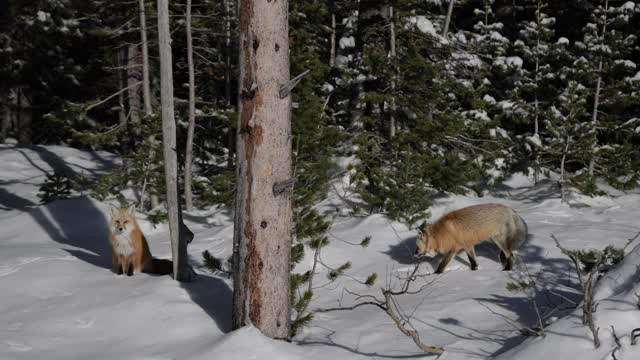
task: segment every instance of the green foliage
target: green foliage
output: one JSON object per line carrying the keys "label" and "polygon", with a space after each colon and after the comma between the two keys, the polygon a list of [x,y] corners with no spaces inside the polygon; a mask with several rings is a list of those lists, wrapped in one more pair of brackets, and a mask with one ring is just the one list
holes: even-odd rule
{"label": "green foliage", "polygon": [[222,270],[222,261],[219,259],[210,254],[209,250],[204,250],[202,253],[203,260],[205,265],[212,271],[218,271]]}
{"label": "green foliage", "polygon": [[54,173],[48,173],[43,184],[40,186],[38,196],[41,200],[42,205],[56,200],[66,199],[70,197],[71,193],[71,182],[67,175],[56,170]]}
{"label": "green foliage", "polygon": [[361,246],[364,248],[365,248],[369,245],[371,240],[371,236],[367,235],[369,236],[365,236],[361,242],[360,245]]}
{"label": "green foliage", "polygon": [[[291,247],[291,260],[290,258],[291,265],[291,269],[292,271],[295,266],[295,264],[297,264],[301,262],[304,257],[305,252],[304,251],[304,244],[302,243],[298,243]],[[292,276],[294,275],[293,273]]]}
{"label": "green foliage", "polygon": [[377,279],[377,275],[376,273],[372,273],[374,274],[369,275],[365,281],[365,285],[368,287],[372,287]]}
{"label": "green foliage", "polygon": [[235,172],[231,170],[223,170],[221,173],[204,178],[200,177],[193,180],[194,194],[200,196],[198,201],[204,204],[222,204],[226,206],[232,206],[235,194]]}
{"label": "green foliage", "polygon": [[[206,267],[213,273],[220,272],[230,275],[232,273],[226,269],[221,259],[215,257],[207,250],[203,250],[202,255],[203,261]],[[226,267],[230,268],[229,266]]]}
{"label": "green foliage", "polygon": [[164,222],[168,220],[168,213],[163,211],[155,210],[153,211],[148,213],[147,216],[148,220],[155,226],[156,225]]}
{"label": "green foliage", "polygon": [[338,267],[339,268],[332,269],[328,272],[327,277],[329,280],[334,281],[340,276],[343,275],[346,270],[350,269],[352,265],[350,261],[348,261],[343,264]]}
{"label": "green foliage", "polygon": [[518,280],[516,281],[509,282],[506,284],[506,288],[508,291],[515,292],[523,292],[535,287],[535,282],[534,284],[533,280],[528,281],[524,280]]}
{"label": "green foliage", "polygon": [[599,271],[605,271],[610,267],[620,263],[624,257],[624,250],[610,245],[601,250],[577,250],[572,252],[573,254],[579,261],[582,266],[582,272],[588,273],[595,269]]}

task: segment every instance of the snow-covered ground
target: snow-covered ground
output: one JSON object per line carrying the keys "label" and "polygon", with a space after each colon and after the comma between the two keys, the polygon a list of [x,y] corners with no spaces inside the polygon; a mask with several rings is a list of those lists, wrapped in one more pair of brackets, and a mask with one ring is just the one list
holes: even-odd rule
{"label": "snow-covered ground", "polygon": [[[109,202],[98,202],[85,195],[38,206],[37,189],[52,168],[97,176],[117,159],[107,153],[93,153],[52,146],[17,147],[0,144],[0,359],[306,359],[427,358],[410,339],[401,334],[387,315],[375,306],[363,306],[354,310],[317,313],[310,326],[302,330],[293,344],[267,339],[252,327],[230,332],[232,284],[225,276],[213,275],[201,267],[201,251],[206,249],[225,260],[231,253],[232,220],[227,209],[210,208],[185,214],[185,220],[196,235],[188,250],[199,276],[193,283],[181,284],[168,277],[140,274],[130,277],[111,274],[107,232]],[[413,286],[434,282],[421,293],[396,297],[424,342],[446,348],[440,359],[484,359],[498,356],[502,359],[567,359],[570,354],[583,360],[608,358],[614,346],[610,325],[614,326],[622,344],[618,359],[640,359],[640,345],[630,346],[629,331],[640,326],[640,314],[635,293],[639,293],[640,238],[628,245],[624,263],[602,279],[595,295],[599,302],[595,318],[600,329],[601,349],[594,351],[589,330],[580,324],[579,309],[573,309],[570,302],[579,300],[576,278],[569,260],[556,248],[549,234],[553,234],[568,248],[603,248],[609,244],[623,248],[640,230],[640,193],[623,194],[612,191],[610,196],[593,198],[572,195],[570,205],[562,204],[553,184],[544,182],[535,187],[523,176],[512,178],[500,192],[482,197],[454,196],[438,199],[432,209],[433,219],[452,209],[478,203],[499,202],[513,207],[529,224],[530,238],[518,252],[519,260],[514,272],[502,272],[494,245],[484,244],[477,248],[479,271],[471,272],[465,256],[459,255],[444,274],[420,277]],[[322,260],[332,266],[352,261],[348,276],[362,280],[375,271],[379,281],[370,289],[345,276],[331,285],[322,272],[316,276],[313,309],[355,305],[357,301],[345,289],[364,295],[380,296],[380,287],[389,284],[397,286],[413,265],[414,232],[380,215],[346,216],[338,210],[329,235],[333,243],[322,251]],[[527,277],[527,269],[540,286],[535,300],[543,310],[556,309],[544,338],[521,336],[517,323],[535,327],[536,317],[528,295],[506,291],[507,282]],[[142,215],[138,217],[155,257],[170,258],[167,226],[153,227]],[[334,194],[323,204],[325,211],[344,206],[340,197]],[[437,261],[421,262],[420,274],[432,273]],[[365,236],[371,236],[371,244],[365,248],[348,244],[360,242]],[[309,253],[299,268],[309,268],[312,258]]]}

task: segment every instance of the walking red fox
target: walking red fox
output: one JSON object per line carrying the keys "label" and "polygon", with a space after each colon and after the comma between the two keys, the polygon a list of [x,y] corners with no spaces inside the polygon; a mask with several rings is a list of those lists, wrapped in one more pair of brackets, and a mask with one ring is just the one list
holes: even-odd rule
{"label": "walking red fox", "polygon": [[131,277],[134,272],[141,272],[164,275],[172,273],[172,262],[169,260],[164,260],[153,258],[150,252],[148,244],[143,234],[140,229],[135,217],[135,204],[127,208],[111,208],[111,220],[109,228],[109,236],[112,249],[112,269],[115,274],[126,274]]}
{"label": "walking red fox", "polygon": [[511,270],[513,261],[511,252],[526,240],[528,232],[527,226],[523,219],[512,209],[500,204],[481,204],[467,207],[449,212],[430,225],[423,225],[419,230],[419,234],[416,239],[416,255],[434,256],[438,253],[445,254],[435,273],[442,273],[450,261],[460,250],[464,250],[467,254],[472,270],[477,270],[474,246],[478,243],[484,241],[491,241],[497,245],[500,250],[500,260],[504,267],[503,270]]}

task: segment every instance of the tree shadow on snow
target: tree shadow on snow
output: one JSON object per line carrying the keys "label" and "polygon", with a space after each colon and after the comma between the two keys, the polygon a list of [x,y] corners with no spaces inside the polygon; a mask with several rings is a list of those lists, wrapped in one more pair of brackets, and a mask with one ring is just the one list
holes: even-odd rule
{"label": "tree shadow on snow", "polygon": [[513,336],[511,332],[500,330],[487,330],[475,328],[465,325],[464,322],[454,318],[442,318],[437,321],[444,326],[437,325],[436,323],[419,321],[432,328],[449,334],[462,340],[467,340],[489,342],[500,345],[500,351],[493,353],[479,348],[477,353],[472,351],[468,348],[458,348],[450,346],[446,346],[446,352],[463,354],[478,357],[480,356],[489,358],[497,355],[505,349],[509,349],[517,345],[524,340],[524,336]]}
{"label": "tree shadow on snow", "polygon": [[[48,235],[51,239],[63,245],[62,249],[79,259],[98,267],[111,270],[111,251],[108,239],[109,226],[106,216],[89,197],[85,196],[56,201],[42,205],[8,192],[5,188],[0,188],[0,209],[7,210],[17,210],[29,214]],[[206,312],[223,332],[228,332],[231,328],[231,314],[232,292],[229,286],[221,279],[204,274],[198,274],[191,283],[179,283],[187,292],[192,300]],[[53,169],[65,173],[69,178],[77,175],[73,168],[57,155],[44,147],[38,146],[31,146],[24,148],[35,152],[37,157],[21,148],[10,149],[20,152],[31,165],[45,173],[49,172],[37,164],[38,157]],[[93,159],[100,162],[105,168],[113,164],[96,154],[92,154]],[[36,232],[40,229],[25,229],[26,232]]]}
{"label": "tree shadow on snow", "polygon": [[[18,210],[29,214],[50,237],[54,241],[64,245],[63,249],[72,255],[95,266],[110,269],[111,259],[110,247],[108,243],[108,223],[102,211],[98,209],[93,201],[85,196],[64,200],[59,200],[43,205],[10,193],[4,189],[0,189],[0,208]],[[30,147],[6,149],[5,151],[18,151],[34,166],[45,173],[49,173],[35,162],[38,158],[55,170],[63,172],[70,178],[77,175],[73,168],[57,155],[46,148],[41,146],[28,146]],[[23,151],[26,149],[35,152],[35,156],[29,152]],[[37,231],[34,229],[25,229],[25,231]]]}
{"label": "tree shadow on snow", "polygon": [[222,279],[206,274],[198,273],[189,283],[181,282],[180,286],[185,289],[194,303],[201,307],[216,324],[223,333],[228,333],[232,328],[232,321],[231,317],[232,311],[232,291],[228,284]]}
{"label": "tree shadow on snow", "polygon": [[332,330],[328,334],[324,335],[324,339],[318,340],[302,340],[296,343],[303,345],[314,345],[329,346],[339,348],[354,354],[375,358],[398,359],[419,359],[436,357],[439,355],[433,354],[429,354],[421,352],[416,349],[416,354],[404,354],[400,355],[388,354],[384,354],[377,352],[368,352],[360,350],[356,347],[353,347],[336,342],[333,338],[336,332]]}

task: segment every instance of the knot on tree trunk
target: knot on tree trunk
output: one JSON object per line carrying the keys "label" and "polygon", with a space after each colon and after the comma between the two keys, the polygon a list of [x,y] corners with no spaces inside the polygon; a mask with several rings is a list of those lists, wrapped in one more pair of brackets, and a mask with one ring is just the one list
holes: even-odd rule
{"label": "knot on tree trunk", "polygon": [[289,191],[293,186],[295,182],[295,181],[294,177],[290,179],[278,182],[275,182],[273,186],[273,193],[274,197],[276,197],[285,193]]}

